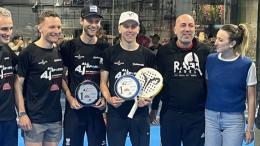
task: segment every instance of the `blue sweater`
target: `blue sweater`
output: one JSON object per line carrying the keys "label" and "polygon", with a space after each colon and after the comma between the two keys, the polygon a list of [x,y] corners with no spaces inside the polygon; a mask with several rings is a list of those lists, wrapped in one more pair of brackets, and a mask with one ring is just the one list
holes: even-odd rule
{"label": "blue sweater", "polygon": [[208,91],[207,95],[206,108],[212,110],[220,112],[243,112],[245,109],[245,104],[247,89],[247,82],[246,82],[249,69],[251,65],[252,61],[248,57],[244,57],[240,56],[236,60],[232,61],[223,61],[218,58],[218,53],[215,53],[208,56],[206,65],[206,69],[208,74]]}

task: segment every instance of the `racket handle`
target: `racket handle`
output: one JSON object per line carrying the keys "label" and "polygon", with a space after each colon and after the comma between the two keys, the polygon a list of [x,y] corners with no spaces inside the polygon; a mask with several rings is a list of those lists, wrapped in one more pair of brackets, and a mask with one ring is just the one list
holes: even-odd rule
{"label": "racket handle", "polygon": [[138,107],[138,100],[136,99],[135,98],[135,102],[130,111],[128,115],[128,117],[132,119]]}

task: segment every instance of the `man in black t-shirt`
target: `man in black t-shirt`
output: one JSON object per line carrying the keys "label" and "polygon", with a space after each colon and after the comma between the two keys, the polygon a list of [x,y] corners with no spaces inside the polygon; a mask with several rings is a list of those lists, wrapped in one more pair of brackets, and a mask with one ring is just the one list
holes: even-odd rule
{"label": "man in black t-shirt", "polygon": [[0,7],[0,145],[3,146],[17,146],[18,144],[18,133],[16,119],[15,106],[14,89],[14,85],[15,75],[14,73],[17,60],[16,56],[13,51],[9,48],[7,44],[10,42],[10,38],[12,34],[13,28],[13,23],[10,11],[4,8]]}
{"label": "man in black t-shirt", "polygon": [[15,84],[16,94],[16,99],[19,115],[19,124],[23,131],[24,141],[27,146],[35,145],[53,146],[57,146],[61,138],[62,130],[62,113],[60,101],[60,97],[62,85],[63,63],[60,54],[54,44],[58,41],[59,36],[61,33],[61,20],[57,13],[50,11],[45,11],[40,15],[38,29],[41,37],[35,42],[31,44],[20,53],[18,60],[18,76]]}
{"label": "man in black t-shirt", "polygon": [[67,95],[66,107],[65,111],[64,124],[64,138],[63,145],[66,146],[68,145],[73,146],[83,146],[84,138],[86,132],[89,146],[106,146],[106,129],[105,124],[102,113],[104,112],[105,106],[105,100],[102,96],[94,105],[88,107],[84,107],[77,101],[75,93],[76,88],[82,83],[87,80],[96,83],[99,87],[100,77],[100,63],[102,60],[101,55],[104,50],[109,45],[97,38],[97,33],[100,28],[102,16],[98,12],[98,8],[95,6],[89,6],[91,7],[86,7],[81,10],[81,14],[80,23],[83,29],[82,33],[79,37],[72,40],[64,43],[61,47],[61,52],[64,64],[68,69],[68,80],[69,90],[73,93],[69,96]]}
{"label": "man in black t-shirt", "polygon": [[133,146],[149,146],[150,134],[150,127],[149,120],[148,105],[150,101],[143,100],[139,101],[138,105],[139,107],[134,115],[133,119],[128,118],[127,116],[131,109],[134,103],[134,100],[125,101],[115,95],[114,88],[115,81],[119,78],[124,75],[135,75],[137,71],[144,67],[153,67],[155,57],[153,53],[149,50],[139,45],[136,41],[136,37],[140,30],[139,25],[138,15],[136,13],[129,11],[121,13],[118,29],[121,36],[121,40],[120,44],[118,44],[105,50],[103,57],[103,63],[101,66],[101,80],[100,84],[101,90],[108,103],[108,119],[107,132],[108,144],[111,146],[124,146],[125,142],[128,132]]}
{"label": "man in black t-shirt", "polygon": [[160,118],[162,146],[180,146],[182,141],[183,146],[204,146],[204,140],[205,118],[204,114],[205,106],[206,93],[205,68],[206,59],[209,52],[209,47],[201,43],[196,39],[194,38],[195,32],[195,23],[193,18],[190,15],[184,14],[177,17],[174,31],[177,37],[175,37],[167,44],[159,49],[157,54],[158,68],[163,76],[164,78],[164,87],[162,91],[162,106]]}

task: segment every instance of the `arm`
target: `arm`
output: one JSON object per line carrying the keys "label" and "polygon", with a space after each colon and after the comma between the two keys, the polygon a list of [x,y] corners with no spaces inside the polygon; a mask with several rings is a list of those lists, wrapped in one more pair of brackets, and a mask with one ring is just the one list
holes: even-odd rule
{"label": "arm", "polygon": [[109,91],[107,83],[108,83],[108,80],[109,72],[105,70],[101,70],[100,87],[101,91],[103,95],[107,102],[115,107],[119,107],[124,101],[124,100],[120,98],[115,96],[111,97],[111,95]]}
{"label": "arm", "polygon": [[248,125],[246,131],[246,143],[250,143],[253,139],[254,133],[253,134],[254,124],[255,116],[256,100],[256,85],[251,85],[253,86],[248,86],[247,90],[248,98]]}
{"label": "arm", "polygon": [[77,110],[83,107],[72,95],[69,88],[68,87],[68,86],[65,80],[63,78],[62,80],[62,87],[64,92],[66,96],[66,98],[70,105],[72,109],[76,109]]}
{"label": "arm", "polygon": [[31,130],[32,128],[31,122],[28,116],[26,115],[28,114],[22,114],[22,115],[19,113],[26,113],[25,108],[23,93],[23,87],[24,81],[24,77],[21,77],[17,75],[15,83],[15,97],[16,105],[18,110],[19,120],[19,124],[22,129],[26,131],[27,130]]}

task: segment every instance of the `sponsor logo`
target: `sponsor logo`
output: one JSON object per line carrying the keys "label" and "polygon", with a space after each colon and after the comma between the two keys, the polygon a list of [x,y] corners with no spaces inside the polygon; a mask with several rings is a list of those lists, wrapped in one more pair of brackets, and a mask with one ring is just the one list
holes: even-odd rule
{"label": "sponsor logo", "polygon": [[175,61],[174,62],[174,76],[185,77],[183,76],[188,76],[195,77],[199,75],[201,76],[203,75],[201,69],[200,71],[199,59],[197,55],[194,53],[193,52],[186,54],[186,56],[184,58],[183,62]]}
{"label": "sponsor logo", "polygon": [[46,65],[44,64],[48,63],[48,61],[42,60],[40,60],[42,61],[37,64]]}
{"label": "sponsor logo", "polygon": [[53,84],[50,89],[50,91],[58,91],[60,89],[58,85],[57,84]]}
{"label": "sponsor logo", "polygon": [[4,83],[2,90],[4,91],[9,90],[11,90],[11,85],[8,83]]}
{"label": "sponsor logo", "polygon": [[136,63],[132,63],[133,66],[144,66],[144,64]]}
{"label": "sponsor logo", "polygon": [[119,60],[116,62],[113,63],[117,65],[120,66],[118,65],[123,65],[125,63],[123,62],[122,62]]}
{"label": "sponsor logo", "polygon": [[82,56],[79,54],[73,57],[76,57],[74,58],[81,59],[85,57],[83,56]]}
{"label": "sponsor logo", "polygon": [[54,59],[54,62],[59,62],[63,61],[59,58],[60,59]]}
{"label": "sponsor logo", "polygon": [[6,60],[10,59],[10,57],[5,57],[4,60]]}

